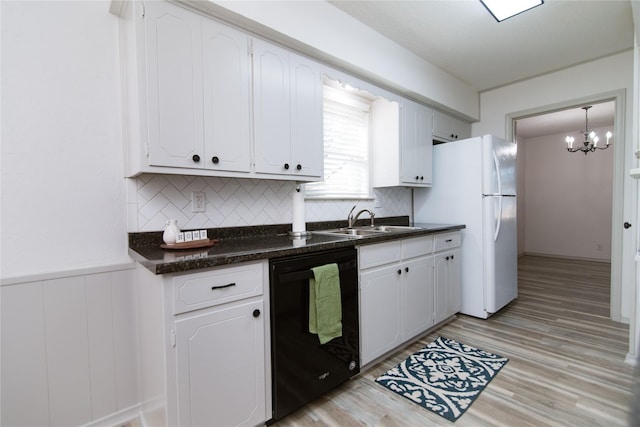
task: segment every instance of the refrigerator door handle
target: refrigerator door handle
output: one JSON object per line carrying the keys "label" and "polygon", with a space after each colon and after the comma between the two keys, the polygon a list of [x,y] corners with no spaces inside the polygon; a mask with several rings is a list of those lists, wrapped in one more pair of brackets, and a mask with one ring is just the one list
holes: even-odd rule
{"label": "refrigerator door handle", "polygon": [[498,194],[502,194],[501,176],[500,171],[500,166],[498,156],[497,156],[495,151],[492,152],[494,161],[496,177],[497,178]]}
{"label": "refrigerator door handle", "polygon": [[497,221],[495,230],[494,235],[494,241],[497,241],[498,236],[500,231],[502,215],[502,197],[498,197],[499,204],[498,211]]}

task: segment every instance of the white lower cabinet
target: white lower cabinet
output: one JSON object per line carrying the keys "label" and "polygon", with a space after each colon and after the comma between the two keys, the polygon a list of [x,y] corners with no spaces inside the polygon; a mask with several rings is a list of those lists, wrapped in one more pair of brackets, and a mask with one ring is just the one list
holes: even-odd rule
{"label": "white lower cabinet", "polygon": [[457,230],[456,232],[442,233],[435,236],[434,247],[434,259],[435,307],[435,322],[438,323],[446,319],[461,310],[461,266],[460,262],[461,250],[461,233]]}
{"label": "white lower cabinet", "polygon": [[271,417],[270,380],[268,292],[264,293],[263,287],[267,280],[267,261],[211,269],[193,273],[180,273],[157,276],[140,267],[139,288],[141,352],[144,368],[142,372],[142,411],[145,422],[150,425],[183,426],[253,426],[262,424]]}
{"label": "white lower cabinet", "polygon": [[456,249],[441,253],[437,253],[434,257],[435,273],[434,279],[435,287],[435,322],[438,323],[446,319],[450,316],[460,311],[461,307],[461,286],[460,249]]}
{"label": "white lower cabinet", "polygon": [[363,246],[359,246],[360,295],[361,366],[365,365],[433,325],[433,239],[431,235]]}
{"label": "white lower cabinet", "polygon": [[178,426],[253,426],[265,421],[265,387],[264,328],[263,301],[255,301],[197,314],[175,321],[176,347]]}
{"label": "white lower cabinet", "polygon": [[[358,246],[359,257],[361,366],[364,366],[431,328],[459,311],[460,307],[460,231],[411,238],[375,244]],[[458,249],[448,241],[443,249],[441,242],[450,240],[457,243]],[[434,255],[435,244],[442,250]]]}

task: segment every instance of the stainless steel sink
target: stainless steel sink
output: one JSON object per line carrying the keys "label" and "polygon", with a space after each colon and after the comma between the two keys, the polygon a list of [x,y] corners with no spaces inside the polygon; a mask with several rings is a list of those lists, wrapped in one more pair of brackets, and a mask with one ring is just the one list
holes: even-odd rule
{"label": "stainless steel sink", "polygon": [[317,234],[338,235],[357,238],[363,238],[361,237],[383,234],[385,232],[374,229],[368,228],[342,228],[340,229],[325,230],[317,231],[313,232]]}
{"label": "stainless steel sink", "polygon": [[408,231],[419,230],[422,228],[420,227],[406,226],[384,225],[379,225],[381,226],[376,226],[371,229],[382,231],[380,232],[397,232]]}
{"label": "stainless steel sink", "polygon": [[325,230],[313,231],[317,234],[332,235],[337,235],[355,238],[360,238],[397,232],[404,232],[421,229],[418,227],[385,225],[378,226],[367,226],[348,228],[344,228]]}

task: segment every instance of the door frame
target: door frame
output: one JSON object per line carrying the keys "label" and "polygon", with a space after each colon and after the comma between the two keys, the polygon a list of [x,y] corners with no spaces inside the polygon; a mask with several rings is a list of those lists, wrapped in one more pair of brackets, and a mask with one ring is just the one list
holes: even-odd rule
{"label": "door frame", "polygon": [[[614,124],[614,134],[619,142],[613,144],[614,152],[612,208],[612,235],[610,303],[610,319],[619,322],[631,322],[634,317],[635,306],[630,306],[629,310],[630,314],[628,319],[623,319],[621,313],[622,297],[623,257],[623,236],[624,210],[624,185],[625,165],[624,158],[627,142],[625,135],[626,91],[622,89],[564,101],[550,105],[546,105],[511,113],[506,115],[506,135],[516,142],[514,123],[520,119],[580,107],[587,104],[615,101]],[[627,266],[627,268],[635,268],[635,266]],[[634,263],[631,258],[628,263]]]}

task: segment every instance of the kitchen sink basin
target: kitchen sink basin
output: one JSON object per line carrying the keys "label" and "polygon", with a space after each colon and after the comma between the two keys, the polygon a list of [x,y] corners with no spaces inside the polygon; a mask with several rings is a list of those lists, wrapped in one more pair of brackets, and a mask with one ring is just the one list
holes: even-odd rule
{"label": "kitchen sink basin", "polygon": [[355,238],[360,238],[397,232],[404,232],[421,229],[419,227],[386,225],[385,225],[378,226],[367,226],[348,228],[343,228],[327,230],[313,231],[317,234],[332,235],[337,235]]}

